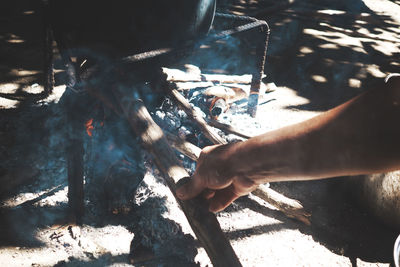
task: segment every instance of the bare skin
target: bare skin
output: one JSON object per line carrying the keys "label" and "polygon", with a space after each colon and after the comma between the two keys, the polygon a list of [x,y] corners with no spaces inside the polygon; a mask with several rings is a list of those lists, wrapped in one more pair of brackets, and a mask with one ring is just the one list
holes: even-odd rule
{"label": "bare skin", "polygon": [[192,198],[202,193],[204,197],[208,199],[210,204],[210,211],[216,212],[222,210],[239,197],[247,194],[255,189],[259,184],[278,181],[310,180],[341,176],[366,174],[384,172],[400,169],[400,77],[393,77],[385,84],[364,93],[339,106],[308,120],[254,137],[246,141],[233,144],[207,147],[203,149],[197,164],[197,168],[190,182],[181,187],[177,191],[177,196],[184,200]]}

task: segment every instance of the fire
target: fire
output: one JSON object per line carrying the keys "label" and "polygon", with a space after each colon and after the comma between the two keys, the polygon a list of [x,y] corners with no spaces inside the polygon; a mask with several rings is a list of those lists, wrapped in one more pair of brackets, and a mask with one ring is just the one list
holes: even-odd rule
{"label": "fire", "polygon": [[88,135],[88,136],[92,137],[94,128],[93,123],[93,118],[92,118],[88,120],[87,120],[85,124],[86,131]]}

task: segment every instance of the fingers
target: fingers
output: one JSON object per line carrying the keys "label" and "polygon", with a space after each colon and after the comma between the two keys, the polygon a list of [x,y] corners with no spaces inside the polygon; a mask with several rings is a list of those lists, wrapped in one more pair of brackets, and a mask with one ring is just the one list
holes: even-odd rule
{"label": "fingers", "polygon": [[205,188],[204,184],[198,175],[195,174],[188,182],[180,187],[176,190],[176,194],[180,199],[185,200],[190,199],[196,196],[202,192]]}
{"label": "fingers", "polygon": [[216,190],[211,189],[207,188],[202,192],[202,197],[208,200],[214,197]]}
{"label": "fingers", "polygon": [[216,191],[214,197],[213,196],[210,200],[209,198],[209,210],[212,212],[218,212],[224,209],[228,206],[235,200],[241,196],[237,194],[236,193],[233,185],[230,185],[230,186],[221,190]]}

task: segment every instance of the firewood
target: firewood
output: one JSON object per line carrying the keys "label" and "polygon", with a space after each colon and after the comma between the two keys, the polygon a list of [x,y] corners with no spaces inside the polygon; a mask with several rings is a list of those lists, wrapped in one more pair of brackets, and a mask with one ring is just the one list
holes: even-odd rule
{"label": "firewood", "polygon": [[215,144],[223,144],[227,142],[211,129],[200,114],[194,109],[192,107],[185,97],[180,94],[176,89],[171,88],[167,85],[163,88],[165,88],[168,94],[175,103],[183,109],[190,119],[192,119],[198,126],[204,134],[209,140]]}
{"label": "firewood", "polygon": [[176,197],[175,193],[178,181],[185,180],[189,175],[181,165],[167,141],[161,129],[152,119],[142,101],[133,99],[125,96],[118,91],[116,96],[128,122],[130,123],[131,127],[141,139],[143,145],[146,149],[153,157],[155,163],[165,179],[166,183],[176,198],[187,218],[194,232],[201,243],[204,247],[214,266],[242,266],[228,240],[223,233],[221,229],[218,221],[213,213],[209,212],[206,203],[204,199],[198,198],[187,201],[183,201]]}
{"label": "firewood", "polygon": [[[182,71],[182,70],[166,68],[165,67],[161,69],[163,73],[166,74],[166,80],[169,82],[210,82],[222,84],[226,83],[231,84],[229,83],[246,84],[250,84],[252,80],[252,74],[236,75],[212,74],[202,74],[198,71]],[[262,76],[265,77],[265,75]]]}
{"label": "firewood", "polygon": [[260,185],[257,189],[252,192],[252,194],[258,197],[275,207],[283,213],[288,217],[295,219],[307,225],[311,225],[310,219],[311,215],[309,212],[307,212],[299,201],[289,198],[281,194],[270,188],[266,185]]}
{"label": "firewood", "polygon": [[204,95],[209,96],[213,96],[222,98],[228,103],[232,103],[236,101],[240,100],[244,98],[247,98],[248,95],[245,90],[242,89],[237,87],[229,87],[217,85],[218,86],[212,86],[208,88],[204,91]]}
{"label": "firewood", "polygon": [[[289,217],[297,219],[302,222],[309,224],[309,215],[304,209],[298,201],[292,200],[273,190],[268,188],[267,192],[263,192],[263,188],[259,188],[259,195],[262,195],[264,200],[274,206],[280,210]],[[184,110],[191,119],[199,126],[206,137],[212,137],[214,132],[210,131],[210,127],[200,115],[194,116],[193,114],[195,112],[188,102],[177,90],[173,89],[167,88],[174,100],[179,106],[184,107]],[[224,144],[228,143],[225,140],[218,136],[218,139],[214,139],[208,138],[215,144]],[[187,148],[190,146],[180,146],[180,149]],[[195,153],[186,151],[187,153],[196,155]],[[299,206],[293,203],[297,203],[301,206]]]}
{"label": "firewood", "polygon": [[197,160],[200,155],[201,151],[201,149],[193,144],[182,139],[170,133],[167,132],[165,133],[169,143],[170,143],[172,147],[181,153],[188,157],[194,161],[198,161]]}
{"label": "firewood", "polygon": [[176,86],[176,89],[180,91],[190,90],[196,88],[207,88],[215,85],[214,84],[213,82],[207,82],[189,81],[187,82],[174,82]]}
{"label": "firewood", "polygon": [[[252,194],[260,198],[266,202],[270,204],[279,210],[288,217],[295,219],[307,225],[311,225],[310,218],[311,214],[307,212],[299,201],[289,198],[277,192],[270,188],[266,185],[260,185]],[[186,141],[174,136],[170,134],[167,137],[169,142],[176,150],[192,159],[193,160],[197,160],[201,152],[200,148]]]}

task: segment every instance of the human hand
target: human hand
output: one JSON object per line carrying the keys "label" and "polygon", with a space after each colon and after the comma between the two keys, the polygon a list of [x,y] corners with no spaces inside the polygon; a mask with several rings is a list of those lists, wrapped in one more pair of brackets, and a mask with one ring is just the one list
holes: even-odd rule
{"label": "human hand", "polygon": [[197,162],[196,170],[190,181],[177,189],[176,193],[179,198],[183,200],[190,199],[200,194],[209,201],[209,210],[212,212],[217,212],[222,210],[239,197],[247,194],[255,189],[258,185],[255,181],[235,171],[236,162],[232,160],[236,150],[235,148],[235,144],[230,144],[228,145],[224,145],[210,146],[203,149]]}

